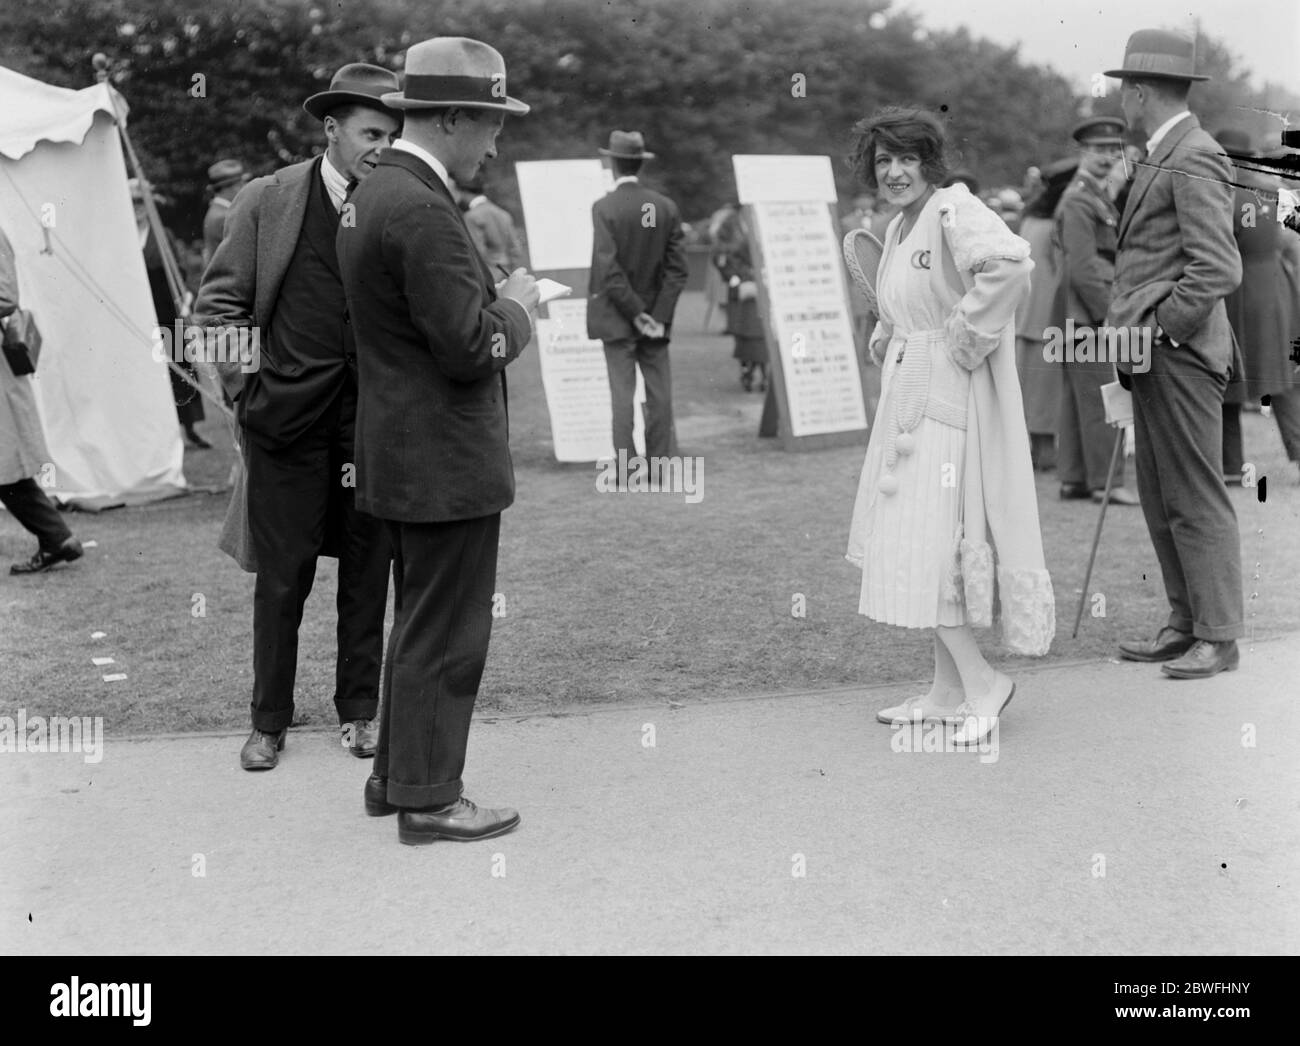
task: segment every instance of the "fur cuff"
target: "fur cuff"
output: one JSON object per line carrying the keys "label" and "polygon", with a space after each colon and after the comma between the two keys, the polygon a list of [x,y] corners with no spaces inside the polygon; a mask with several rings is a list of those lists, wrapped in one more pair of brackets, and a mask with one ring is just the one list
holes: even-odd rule
{"label": "fur cuff", "polygon": [[1000,608],[1003,644],[1012,653],[1024,656],[1041,657],[1048,653],[1055,631],[1055,608],[1052,584],[1047,570],[1007,570],[999,568],[998,572]]}
{"label": "fur cuff", "polygon": [[968,370],[975,370],[1000,344],[1002,337],[1002,331],[990,334],[979,331],[968,322],[958,306],[949,317],[945,326],[948,337],[950,354],[957,363]]}
{"label": "fur cuff", "polygon": [[986,541],[973,541],[963,538],[960,543],[960,558],[968,623],[974,627],[988,628],[992,626],[993,618],[994,574],[992,548]]}

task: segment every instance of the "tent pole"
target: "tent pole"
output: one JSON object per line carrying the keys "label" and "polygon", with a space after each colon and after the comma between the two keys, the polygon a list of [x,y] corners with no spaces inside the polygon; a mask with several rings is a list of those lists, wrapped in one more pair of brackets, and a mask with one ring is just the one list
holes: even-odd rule
{"label": "tent pole", "polygon": [[[92,59],[97,80],[105,85],[118,132],[132,170],[140,186],[150,228],[158,247],[169,289],[179,318],[183,320],[188,318],[192,302],[190,293],[185,289],[178,262],[173,251],[171,240],[164,227],[156,207],[151,185],[145,175],[126,128],[124,116],[118,105],[118,93],[109,80],[110,62],[104,54],[98,52]],[[216,405],[233,429],[235,416],[228,406],[172,360],[167,360],[170,370],[212,403]]]}

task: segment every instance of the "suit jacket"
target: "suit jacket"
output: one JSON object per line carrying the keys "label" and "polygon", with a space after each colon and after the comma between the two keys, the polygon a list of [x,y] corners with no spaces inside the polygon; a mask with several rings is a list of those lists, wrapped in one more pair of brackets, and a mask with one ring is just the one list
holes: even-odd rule
{"label": "suit jacket", "polygon": [[[224,236],[206,270],[193,310],[193,323],[207,327],[256,327],[263,333],[268,329],[278,294],[295,251],[320,160],[313,160],[295,164],[249,182],[236,196],[227,215]],[[228,394],[237,399],[247,380],[238,363],[217,363],[217,369]]]}
{"label": "suit jacket", "polygon": [[1056,212],[1055,236],[1061,253],[1062,271],[1058,312],[1062,319],[1070,318],[1078,325],[1093,327],[1103,323],[1109,309],[1117,248],[1119,214],[1100,181],[1081,171],[1063,195]]}
{"label": "suit jacket", "polygon": [[464,219],[477,248],[489,266],[500,265],[511,271],[524,265],[523,254],[516,235],[515,225],[509,212],[484,196],[477,204],[464,212]]}
{"label": "suit jacket", "polygon": [[680,214],[674,201],[635,182],[624,182],[593,205],[594,240],[587,309],[588,338],[610,341],[638,337],[633,321],[642,312],[648,313],[667,328],[671,325],[676,302],[687,281],[688,272]]}
{"label": "suit jacket", "polygon": [[[1239,285],[1243,271],[1233,232],[1231,168],[1216,141],[1201,129],[1195,117],[1188,114],[1169,131],[1138,170],[1119,227],[1114,293],[1107,319],[1109,326],[1152,329],[1159,325],[1177,345],[1157,343],[1152,350],[1192,352],[1212,373],[1240,373],[1240,355],[1227,318],[1223,298]],[[1118,363],[1120,372],[1132,372],[1132,363]]]}
{"label": "suit jacket", "polygon": [[341,225],[337,237],[339,262],[357,342],[359,397],[356,427],[357,507],[378,517],[399,522],[443,522],[481,517],[501,512],[514,501],[514,478],[508,443],[505,366],[520,354],[531,337],[531,318],[520,303],[497,299],[493,276],[478,253],[460,211],[442,180],[427,164],[404,150],[384,149],[376,168],[354,192],[355,226]]}

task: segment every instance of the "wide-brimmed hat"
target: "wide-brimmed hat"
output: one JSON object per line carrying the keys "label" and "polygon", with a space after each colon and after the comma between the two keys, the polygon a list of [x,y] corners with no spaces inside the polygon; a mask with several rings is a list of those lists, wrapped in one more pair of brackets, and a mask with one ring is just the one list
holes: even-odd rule
{"label": "wide-brimmed hat", "polygon": [[1145,29],[1133,33],[1128,40],[1122,68],[1115,70],[1106,70],[1103,75],[1119,78],[1150,78],[1186,81],[1207,81],[1210,76],[1195,74],[1195,38],[1181,32],[1157,29]]}
{"label": "wide-brimmed hat", "polygon": [[342,67],[335,73],[328,90],[312,95],[303,104],[304,110],[317,119],[323,120],[329,111],[343,104],[360,104],[397,116],[393,109],[383,99],[383,95],[399,88],[399,80],[395,73],[385,68],[364,63],[352,63]]}
{"label": "wide-brimmed hat", "polygon": [[208,168],[207,175],[210,189],[218,190],[245,179],[249,176],[244,164],[239,159],[223,159],[214,163]]}
{"label": "wide-brimmed hat", "polygon": [[1071,132],[1072,139],[1081,144],[1112,145],[1124,145],[1124,132],[1127,128],[1124,119],[1113,116],[1098,116],[1085,119],[1076,124]]}
{"label": "wide-brimmed hat", "polygon": [[653,159],[656,155],[645,150],[643,134],[637,131],[628,132],[616,130],[611,132],[609,140],[609,147],[598,149],[601,155],[625,159]]}
{"label": "wide-brimmed hat", "polygon": [[438,37],[412,45],[406,52],[404,81],[402,90],[383,95],[384,103],[400,110],[411,110],[453,107],[491,109],[518,115],[529,113],[530,106],[506,94],[506,62],[498,50],[485,43],[464,37]]}

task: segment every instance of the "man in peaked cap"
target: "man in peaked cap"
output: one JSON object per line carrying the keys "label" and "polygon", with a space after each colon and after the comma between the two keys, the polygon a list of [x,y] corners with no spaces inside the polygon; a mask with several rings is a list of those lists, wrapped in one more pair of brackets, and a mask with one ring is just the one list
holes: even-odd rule
{"label": "man in peaked cap", "polygon": [[483,839],[511,831],[521,820],[516,810],[480,808],[462,794],[469,727],[491,634],[501,512],[514,501],[514,477],[508,442],[506,368],[529,342],[539,295],[533,278],[522,267],[499,283],[477,250],[449,185],[470,182],[490,157],[507,114],[524,115],[529,107],[507,94],[505,60],[492,46],[465,38],[436,38],[411,46],[406,55],[404,89],[383,99],[406,114],[403,135],[379,155],[378,168],[355,193],[356,221],[337,230],[340,269],[357,335],[361,393],[357,422],[358,506],[385,521],[392,542],[395,592],[376,760],[364,790],[364,809],[374,817],[398,813],[398,841],[409,844]]}
{"label": "man in peaked cap", "polygon": [[[239,534],[241,566],[255,571],[252,730],[240,753],[241,765],[249,771],[275,768],[293,714],[299,626],[320,554],[338,557],[336,707],[344,745],[358,758],[374,755],[390,551],[383,526],[357,506],[354,496],[354,430],[357,400],[356,353],[336,256],[335,229],[350,216],[344,201],[350,187],[371,175],[379,153],[400,127],[400,114],[381,100],[399,85],[395,73],[374,65],[352,64],[338,70],[328,89],[308,97],[303,109],[323,123],[325,154],[250,182],[230,206],[225,234],[205,274],[195,310],[196,322],[208,327],[251,329],[260,339],[260,367],[245,376],[238,363],[217,364],[227,392],[235,399],[246,475],[246,496],[233,498],[227,531]],[[243,505],[247,521],[233,519]]]}
{"label": "man in peaked cap", "polygon": [[615,457],[633,458],[633,403],[636,369],[639,364],[645,384],[646,458],[668,457],[676,453],[668,345],[675,306],[689,276],[679,208],[669,197],[639,185],[638,174],[643,163],[655,155],[645,150],[642,133],[614,131],[601,154],[609,158],[615,177],[613,190],[593,204],[593,258],[590,273],[587,319],[588,337],[603,341],[611,392],[613,447]]}
{"label": "man in peaked cap", "polygon": [[1105,72],[1122,80],[1121,104],[1129,124],[1148,134],[1146,160],[1139,166],[1119,225],[1114,291],[1107,324],[1150,340],[1149,370],[1137,373],[1131,361],[1116,363],[1122,380],[1133,391],[1138,489],[1145,518],[1161,568],[1171,614],[1153,638],[1121,642],[1120,655],[1133,661],[1163,662],[1162,671],[1171,678],[1205,678],[1239,666],[1237,640],[1244,632],[1238,524],[1222,472],[1222,408],[1226,386],[1242,364],[1222,300],[1239,285],[1243,269],[1233,235],[1231,168],[1222,151],[1187,109],[1189,85],[1208,77],[1196,73],[1194,39],[1165,30],[1142,30],[1130,36],[1122,68]]}
{"label": "man in peaked cap", "polygon": [[249,180],[249,175],[243,163],[236,159],[223,159],[212,164],[208,170],[209,187],[212,197],[203,222],[203,258],[205,267],[209,264],[223,237],[225,225],[231,202],[235,196]]}
{"label": "man in peaked cap", "polygon": [[[1055,236],[1063,259],[1056,314],[1073,323],[1076,337],[1083,334],[1082,348],[1099,345],[1096,329],[1104,324],[1111,297],[1119,214],[1107,191],[1105,180],[1112,167],[1123,159],[1125,123],[1118,117],[1098,116],[1080,121],[1071,132],[1079,153],[1079,165],[1055,212]],[[1108,359],[1067,359],[1062,364],[1064,371],[1058,433],[1058,466],[1062,498],[1089,497],[1100,502],[1106,491],[1114,434],[1105,417],[1101,386],[1113,381],[1114,367]],[[1125,462],[1121,455],[1109,497],[1113,504],[1138,505],[1138,498],[1125,487]]]}

